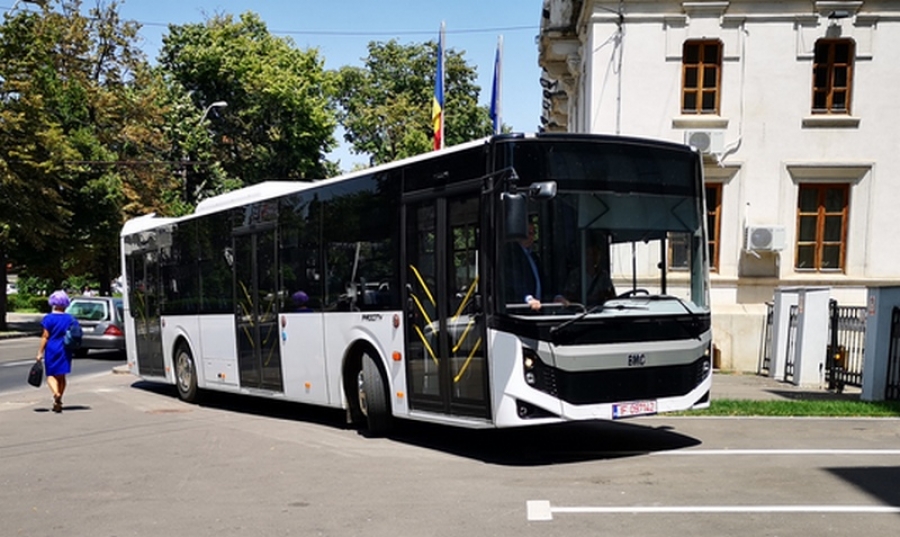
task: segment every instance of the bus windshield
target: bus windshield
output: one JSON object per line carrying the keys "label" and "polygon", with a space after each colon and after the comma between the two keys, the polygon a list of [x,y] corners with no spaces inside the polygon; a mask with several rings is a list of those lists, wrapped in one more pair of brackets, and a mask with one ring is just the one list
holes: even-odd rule
{"label": "bus windshield", "polygon": [[[543,170],[541,176],[533,175],[529,180],[555,180],[558,186],[558,194],[553,200],[529,202],[528,237],[501,241],[498,262],[499,287],[504,293],[501,310],[514,315],[573,315],[589,311],[598,315],[630,315],[703,313],[708,305],[706,242],[703,223],[704,215],[699,179],[688,158],[638,153],[604,156],[602,152],[579,153],[575,143],[575,149],[566,148],[565,159],[560,158],[560,150],[529,156],[530,169]],[[554,165],[554,160],[567,163],[565,171]]]}

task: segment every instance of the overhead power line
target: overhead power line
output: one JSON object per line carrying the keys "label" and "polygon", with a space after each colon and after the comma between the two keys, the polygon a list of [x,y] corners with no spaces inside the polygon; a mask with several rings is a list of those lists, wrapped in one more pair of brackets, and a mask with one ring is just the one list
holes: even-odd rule
{"label": "overhead power line", "polygon": [[[270,29],[270,33],[284,35],[314,35],[350,37],[371,36],[402,36],[425,35],[433,35],[435,30],[408,30],[386,31],[361,31],[339,30],[280,30]],[[526,26],[492,27],[482,28],[472,28],[452,30],[447,30],[446,34],[467,34],[509,32],[531,30],[535,31],[539,29],[537,25],[528,25]],[[145,26],[167,27],[172,23],[165,23],[138,21],[133,21]]]}

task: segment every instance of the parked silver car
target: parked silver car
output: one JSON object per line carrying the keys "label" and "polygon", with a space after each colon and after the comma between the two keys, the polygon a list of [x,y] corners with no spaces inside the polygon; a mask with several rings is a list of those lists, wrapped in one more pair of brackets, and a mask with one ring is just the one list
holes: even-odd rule
{"label": "parked silver car", "polygon": [[124,351],[125,347],[123,304],[121,298],[107,297],[85,297],[73,297],[66,311],[78,320],[83,330],[82,345],[80,349],[74,353],[76,357],[85,357],[90,349],[108,349]]}

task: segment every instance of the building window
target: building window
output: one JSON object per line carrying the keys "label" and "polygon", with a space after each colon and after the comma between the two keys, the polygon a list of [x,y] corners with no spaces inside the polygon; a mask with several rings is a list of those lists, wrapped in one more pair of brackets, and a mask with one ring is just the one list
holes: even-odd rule
{"label": "building window", "polygon": [[719,114],[720,89],[722,57],[722,44],[718,41],[688,41],[683,46],[682,109],[682,114]]}
{"label": "building window", "polygon": [[720,227],[722,196],[722,183],[707,183],[706,188],[707,222],[709,256],[710,270],[714,272],[718,272],[719,266]]}
{"label": "building window", "polygon": [[813,69],[813,89],[812,114],[849,114],[853,71],[853,61],[855,54],[854,42],[849,39],[820,39],[816,42]]}
{"label": "building window", "polygon": [[841,271],[844,267],[847,231],[849,192],[849,184],[800,184],[798,193],[796,269],[804,271]]}

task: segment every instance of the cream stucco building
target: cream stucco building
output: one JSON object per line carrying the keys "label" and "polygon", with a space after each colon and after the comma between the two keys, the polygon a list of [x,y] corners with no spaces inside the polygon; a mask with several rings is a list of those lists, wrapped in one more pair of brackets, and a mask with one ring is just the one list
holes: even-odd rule
{"label": "cream stucco building", "polygon": [[544,130],[600,133],[659,138],[694,144],[704,152],[710,239],[714,338],[724,368],[755,372],[758,364],[766,306],[778,286],[826,286],[841,305],[864,305],[868,286],[900,282],[900,187],[900,52],[900,1],[788,1],[545,0],[539,42],[539,62],[544,70]]}

